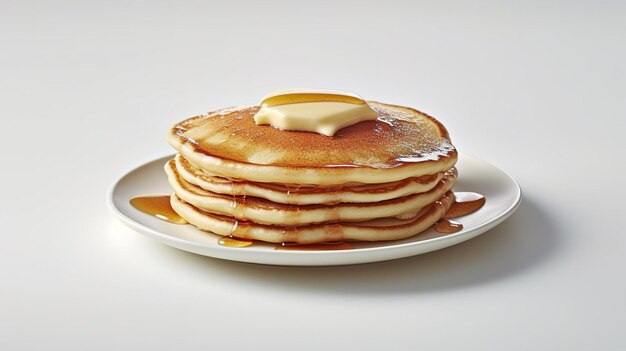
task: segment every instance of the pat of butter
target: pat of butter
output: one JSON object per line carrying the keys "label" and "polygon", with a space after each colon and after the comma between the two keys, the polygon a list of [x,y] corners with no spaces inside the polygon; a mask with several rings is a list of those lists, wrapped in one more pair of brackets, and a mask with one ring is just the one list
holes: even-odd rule
{"label": "pat of butter", "polygon": [[363,99],[354,94],[329,91],[318,91],[305,90],[301,91],[293,91],[271,94],[263,99],[260,110],[254,116],[255,123],[259,125],[268,124],[278,129],[284,130],[316,132],[328,136],[333,136],[338,130],[365,120],[374,120],[379,116]]}

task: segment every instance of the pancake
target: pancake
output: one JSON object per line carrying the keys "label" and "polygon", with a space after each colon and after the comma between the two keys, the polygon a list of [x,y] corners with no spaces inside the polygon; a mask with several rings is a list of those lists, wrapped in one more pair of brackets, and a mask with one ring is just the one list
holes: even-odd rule
{"label": "pancake", "polygon": [[356,183],[333,186],[323,186],[291,184],[261,183],[238,179],[229,179],[215,175],[210,175],[200,169],[195,167],[180,155],[175,156],[175,168],[179,175],[186,181],[210,192],[227,195],[259,197],[276,203],[298,205],[350,203],[367,203],[383,201],[428,191],[435,187],[443,177],[443,173],[410,178],[395,182],[379,184],[364,184]]}
{"label": "pancake", "polygon": [[[374,102],[367,102],[378,116],[375,120],[367,120],[344,127],[331,136],[311,132],[278,130],[272,126],[255,124],[254,117],[259,110],[258,106],[224,109],[191,118],[173,126],[168,133],[168,142],[180,153],[172,160],[168,161],[164,168],[173,191],[170,201],[173,209],[183,218],[200,229],[220,235],[278,243],[313,243],[356,240],[369,241],[394,240],[416,235],[442,218],[454,200],[453,188],[457,177],[456,167],[457,153],[444,126],[431,116],[410,108]],[[307,118],[326,118],[323,112],[306,107]]]}
{"label": "pancake", "polygon": [[437,200],[454,186],[456,179],[456,170],[453,169],[445,173],[443,177],[435,187],[426,192],[411,195],[372,203],[341,203],[333,205],[314,204],[310,205],[293,205],[276,203],[265,199],[249,196],[243,196],[239,197],[214,193],[203,189],[184,180],[179,174],[174,160],[170,160],[165,167],[169,182],[179,198],[205,212],[236,217],[237,219],[251,221],[256,223],[289,226],[299,226],[316,223],[343,221],[363,221],[376,218],[400,216],[409,213],[414,213]]}
{"label": "pancake", "polygon": [[171,195],[171,207],[199,229],[224,236],[232,236],[244,239],[252,239],[275,243],[295,243],[308,244],[324,242],[351,241],[372,241],[395,240],[411,237],[431,226],[442,217],[454,201],[454,196],[453,192],[448,192],[435,202],[426,207],[411,220],[402,220],[391,218],[378,219],[366,222],[348,223],[318,224],[299,227],[273,226],[241,221],[231,217],[218,215],[202,211],[178,198],[175,193]]}
{"label": "pancake", "polygon": [[258,106],[224,109],[188,119],[172,127],[168,135],[168,142],[187,160],[196,167],[210,174],[256,182],[326,185],[337,185],[353,182],[369,184],[380,184],[444,172],[453,167],[457,158],[457,153],[444,126],[431,116],[410,108],[374,102],[367,102],[379,115],[378,120],[361,122],[341,129],[332,138],[317,133],[296,131],[282,131],[270,126],[261,126],[254,123],[253,116],[259,110]]}

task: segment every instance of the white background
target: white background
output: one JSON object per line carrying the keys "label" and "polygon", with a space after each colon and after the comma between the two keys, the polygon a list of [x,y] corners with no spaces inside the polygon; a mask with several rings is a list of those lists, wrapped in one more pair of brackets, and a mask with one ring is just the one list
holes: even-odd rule
{"label": "white background", "polygon": [[[626,6],[616,1],[465,2],[317,1],[309,2],[108,1],[96,2],[0,2],[0,112],[2,136],[0,278],[0,349],[84,350],[139,349],[451,349],[570,349],[624,350],[626,314],[624,187],[626,120]],[[255,103],[267,92],[296,86],[350,90],[370,99],[412,106],[434,115],[447,126],[459,151],[479,156],[509,172],[521,183],[525,198],[517,213],[498,228],[461,245],[408,259],[357,266],[317,268],[274,267],[221,261],[168,248],[122,226],[106,208],[105,191],[116,178],[135,166],[172,152],[164,140],[167,127],[181,119],[221,107]]]}

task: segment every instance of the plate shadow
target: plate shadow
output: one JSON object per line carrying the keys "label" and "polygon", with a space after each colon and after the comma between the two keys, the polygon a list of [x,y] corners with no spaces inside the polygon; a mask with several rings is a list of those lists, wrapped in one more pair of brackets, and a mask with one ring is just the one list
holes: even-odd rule
{"label": "plate shadow", "polygon": [[232,279],[271,289],[299,290],[309,293],[359,295],[406,294],[464,288],[504,280],[539,267],[546,262],[562,243],[558,227],[548,215],[532,198],[526,197],[514,215],[495,228],[473,239],[457,245],[429,253],[397,260],[359,265],[328,267],[293,267],[261,265],[228,261],[206,257],[171,248],[164,245],[156,245],[172,264],[186,266],[180,268],[194,271],[199,275],[223,274]]}

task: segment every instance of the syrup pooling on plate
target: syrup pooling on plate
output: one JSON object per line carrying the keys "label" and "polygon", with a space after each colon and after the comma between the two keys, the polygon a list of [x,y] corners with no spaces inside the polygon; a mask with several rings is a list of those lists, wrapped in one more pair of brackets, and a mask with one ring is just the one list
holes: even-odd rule
{"label": "syrup pooling on plate", "polygon": [[245,240],[232,237],[228,236],[224,236],[226,237],[221,237],[218,242],[220,245],[230,247],[241,248],[250,246],[254,243],[253,242],[249,240]]}
{"label": "syrup pooling on plate", "polygon": [[130,201],[131,205],[140,211],[172,223],[179,224],[187,224],[188,222],[172,209],[170,202],[170,195],[153,195],[151,196],[139,196],[133,197]]}
{"label": "syrup pooling on plate", "polygon": [[440,220],[435,224],[435,229],[437,232],[444,233],[454,233],[459,231],[463,229],[463,225],[460,223],[452,220],[446,219],[445,218]]}
{"label": "syrup pooling on plate", "polygon": [[449,219],[464,216],[475,212],[481,208],[485,204],[486,200],[484,196],[480,194],[472,192],[455,192],[455,200],[442,219],[439,220],[435,225],[435,231],[442,233],[454,233],[463,229],[463,224],[455,221]]}
{"label": "syrup pooling on plate", "polygon": [[456,199],[452,206],[446,213],[445,218],[454,218],[463,216],[474,212],[481,208],[485,204],[486,200],[484,196],[480,194],[472,192],[455,192]]}

